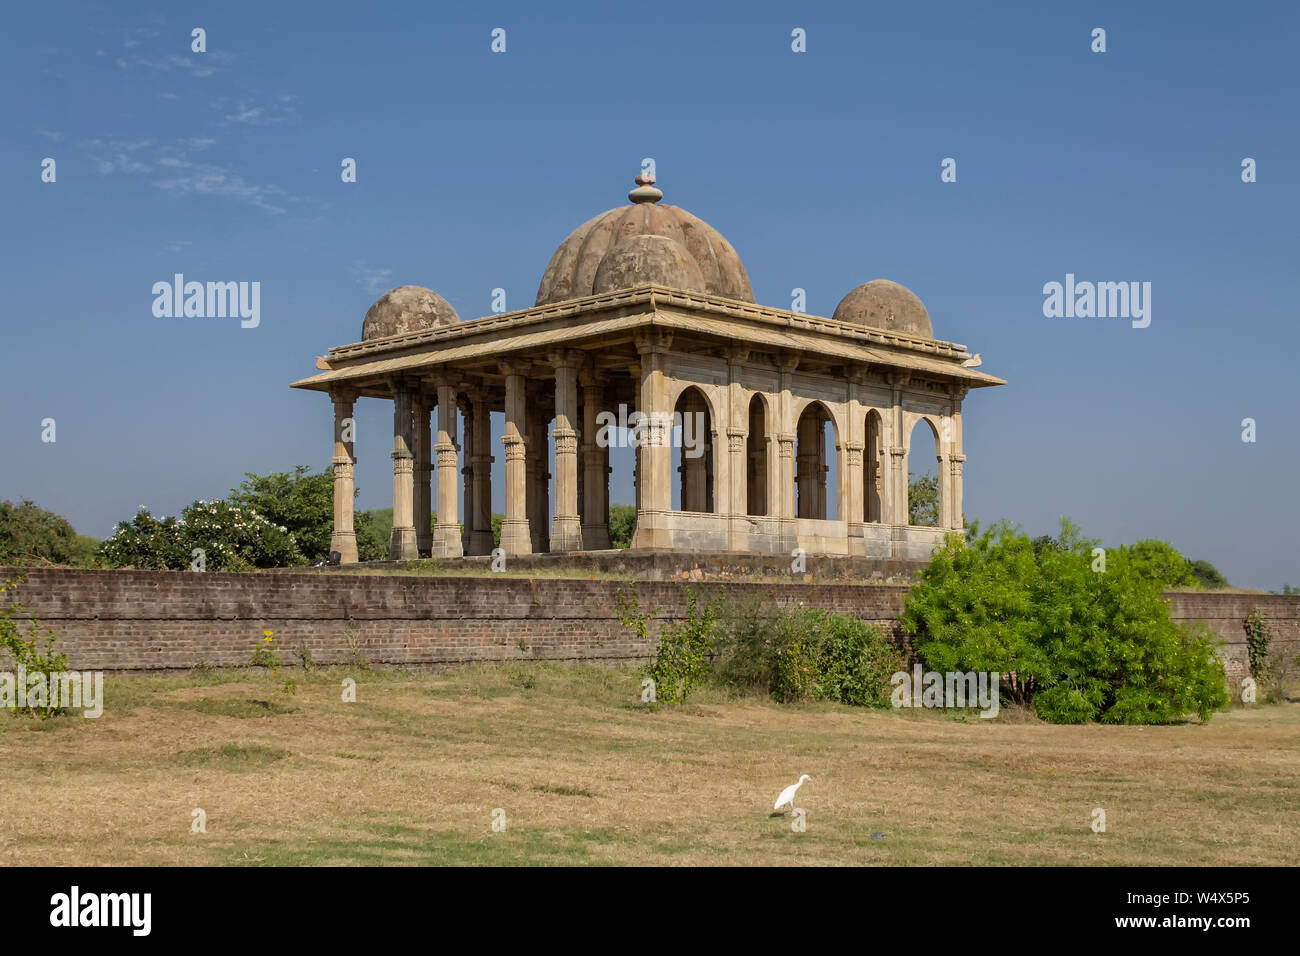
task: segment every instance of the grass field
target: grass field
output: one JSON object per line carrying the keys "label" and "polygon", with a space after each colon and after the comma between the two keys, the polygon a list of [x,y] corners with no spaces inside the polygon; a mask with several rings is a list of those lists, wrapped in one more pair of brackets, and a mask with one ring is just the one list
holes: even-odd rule
{"label": "grass field", "polygon": [[[629,669],[527,665],[426,674],[335,669],[293,674],[299,686],[291,696],[261,672],[215,671],[165,678],[107,677],[105,711],[100,719],[0,717],[0,864],[61,864],[913,864],[1300,864],[1300,704],[1231,709],[1209,722],[1147,728],[1046,725],[1015,709],[991,721],[924,711],[874,712],[833,705],[787,706],[708,691],[679,708],[653,710],[640,702],[639,673]],[[803,773],[811,775],[796,803],[806,811],[807,832],[793,833],[790,818],[769,816],[776,794]],[[343,703],[340,685],[346,675],[357,679],[357,703]],[[190,832],[194,808],[205,810],[207,833]],[[1091,831],[1093,808],[1105,809],[1107,832]],[[491,830],[496,808],[505,811],[505,832]]]}

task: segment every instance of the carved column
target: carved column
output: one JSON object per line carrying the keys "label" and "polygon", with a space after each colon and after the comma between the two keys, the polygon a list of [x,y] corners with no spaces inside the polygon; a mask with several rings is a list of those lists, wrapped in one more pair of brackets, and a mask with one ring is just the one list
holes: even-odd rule
{"label": "carved column", "polygon": [[865,368],[855,365],[850,371],[848,390],[846,434],[843,439],[844,453],[842,457],[844,472],[841,477],[840,518],[848,522],[848,532],[850,536],[860,536],[863,532],[860,526],[864,522],[865,504],[865,483],[863,469],[863,454],[865,446],[865,418],[859,398],[861,389],[865,382]]}
{"label": "carved column", "polygon": [[564,349],[556,351],[549,357],[555,369],[555,421],[552,433],[555,447],[555,468],[556,496],[550,540],[550,550],[554,552],[578,551],[583,549],[582,529],[578,509],[577,485],[578,479],[577,440],[577,365],[582,356],[574,350]]}
{"label": "carved column", "polygon": [[891,445],[890,449],[891,463],[890,500],[886,503],[892,524],[905,526],[909,524],[908,484],[906,437],[904,430],[903,389],[909,377],[902,373],[894,373],[889,377],[892,399]]}
{"label": "carved column", "polygon": [[413,521],[416,532],[417,553],[422,556],[430,556],[432,548],[432,515],[431,480],[433,471],[431,433],[431,409],[435,404],[424,391],[422,386],[417,386],[413,394],[414,437],[414,490]]}
{"label": "carved column", "polygon": [[780,369],[777,431],[779,476],[777,482],[779,508],[778,513],[782,529],[782,549],[788,551],[797,546],[797,523],[795,495],[795,427],[791,389],[792,374],[799,364],[796,356],[783,355],[778,360]]}
{"label": "carved column", "polygon": [[[718,513],[734,517],[748,514],[748,461],[746,451],[749,422],[749,412],[741,382],[742,364],[748,357],[748,348],[734,347],[728,352],[728,387],[726,392],[727,422],[718,428],[718,434],[726,436],[727,481],[718,481],[719,488],[725,486],[725,497],[720,497],[716,503]],[[729,546],[734,550],[743,549],[747,543],[737,536],[745,526],[731,521],[733,536]]]}
{"label": "carved column", "polygon": [[438,519],[433,538],[433,556],[440,558],[459,558],[464,554],[459,520],[459,512],[457,471],[458,459],[455,441],[457,430],[457,397],[455,387],[445,377],[438,380],[438,429],[435,449],[437,457],[437,509]]}
{"label": "carved column", "polygon": [[526,416],[525,439],[528,453],[527,470],[526,508],[531,532],[531,546],[533,553],[543,553],[548,550],[549,500],[549,450],[547,438],[548,417],[545,412],[543,388],[530,382]]}
{"label": "carved column", "polygon": [[958,386],[953,389],[952,428],[950,455],[951,476],[949,485],[952,501],[950,509],[950,527],[959,531],[965,527],[963,497],[963,465],[966,458],[964,453],[962,413],[962,402],[967,392],[967,387]]}
{"label": "carved column", "polygon": [[527,510],[527,451],[524,437],[526,414],[525,380],[518,366],[507,363],[502,365],[506,386],[505,409],[505,427],[502,442],[505,452],[505,510],[502,527],[501,546],[507,556],[532,554],[531,538]]}
{"label": "carved column", "polygon": [[608,525],[609,441],[614,436],[605,434],[605,441],[597,443],[601,430],[597,423],[597,416],[604,408],[604,389],[592,371],[583,376],[583,469],[585,473],[583,485],[584,498],[582,536],[586,550],[605,550],[611,547]]}
{"label": "carved column", "polygon": [[356,394],[352,391],[339,389],[330,394],[334,409],[333,496],[333,528],[329,550],[339,553],[341,564],[357,563],[359,559],[354,526],[354,503],[355,495],[354,472],[355,463],[354,446],[355,422],[353,417]]}
{"label": "carved column", "polygon": [[494,458],[490,453],[491,417],[491,405],[482,391],[475,391],[471,397],[473,416],[474,443],[471,464],[473,473],[474,493],[469,553],[477,555],[490,554],[493,548],[492,520],[491,509],[492,501],[491,468]]}
{"label": "carved column", "polygon": [[393,523],[390,539],[390,560],[412,560],[418,556],[413,510],[414,487],[413,476],[413,434],[412,393],[410,384],[399,377],[390,382],[394,403],[394,449],[392,453],[394,474]]}
{"label": "carved column", "polygon": [[464,554],[471,554],[471,539],[474,527],[475,505],[475,494],[473,458],[476,450],[474,407],[467,397],[461,409],[462,449],[462,461],[461,474],[463,482],[463,529],[461,535]]}
{"label": "carved column", "polygon": [[638,334],[636,344],[641,357],[640,393],[639,410],[643,416],[640,423],[643,441],[638,450],[638,466],[637,471],[639,502],[634,548],[672,547],[670,486],[671,458],[668,436],[672,409],[668,408],[664,367],[667,351],[671,343],[671,333],[661,329],[652,329]]}

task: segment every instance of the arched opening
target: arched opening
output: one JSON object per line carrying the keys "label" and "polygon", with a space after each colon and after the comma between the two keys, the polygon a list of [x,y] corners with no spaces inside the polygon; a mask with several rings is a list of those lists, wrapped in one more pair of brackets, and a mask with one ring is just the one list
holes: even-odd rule
{"label": "arched opening", "polygon": [[830,463],[836,462],[835,452],[839,445],[833,420],[825,406],[818,402],[808,404],[798,421],[796,431],[796,514],[798,518],[813,519],[834,519],[838,517],[838,481],[828,482],[828,475],[831,471]]}
{"label": "arched opening", "polygon": [[746,514],[757,516],[770,514],[767,483],[768,469],[768,446],[766,402],[761,395],[756,394],[750,400],[748,416],[748,430],[746,451],[747,471],[746,487],[747,491]]}
{"label": "arched opening", "polygon": [[[943,511],[943,488],[938,468],[940,451],[939,435],[930,419],[922,417],[913,424],[907,447],[908,495],[908,525],[940,527]],[[928,435],[932,440],[932,454],[928,454],[924,438]]]}
{"label": "arched opening", "polygon": [[712,423],[707,400],[698,388],[690,386],[681,393],[674,408],[671,441],[680,479],[673,491],[673,506],[675,510],[690,512],[710,513],[714,512],[714,476]]}
{"label": "arched opening", "polygon": [[885,470],[882,417],[877,410],[872,409],[867,413],[865,429],[865,441],[863,455],[863,499],[864,503],[863,514],[864,521],[878,523],[883,521]]}

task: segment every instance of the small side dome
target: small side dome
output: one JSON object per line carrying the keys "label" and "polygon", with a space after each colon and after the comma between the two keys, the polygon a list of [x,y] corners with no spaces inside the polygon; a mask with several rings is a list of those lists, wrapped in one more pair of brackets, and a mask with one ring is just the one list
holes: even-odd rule
{"label": "small side dome", "polygon": [[652,235],[638,235],[624,241],[613,248],[603,256],[596,270],[592,290],[595,295],[650,284],[656,284],[691,292],[705,292],[707,287],[702,271],[694,259],[680,243],[668,237]]}
{"label": "small side dome", "polygon": [[898,332],[933,339],[933,332],[928,312],[919,298],[907,288],[890,280],[876,279],[859,286],[845,296],[834,311],[833,319],[873,328]]}
{"label": "small side dome", "polygon": [[459,322],[459,318],[452,306],[436,293],[426,288],[409,285],[393,289],[382,296],[368,310],[363,323],[362,341],[410,332],[422,331]]}

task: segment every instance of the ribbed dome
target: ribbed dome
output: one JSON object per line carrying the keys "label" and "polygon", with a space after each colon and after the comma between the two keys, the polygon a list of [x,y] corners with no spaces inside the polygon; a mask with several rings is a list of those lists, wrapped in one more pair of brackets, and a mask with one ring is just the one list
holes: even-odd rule
{"label": "ribbed dome", "polygon": [[884,330],[896,331],[933,339],[932,327],[926,308],[918,297],[905,287],[889,280],[877,279],[858,286],[842,299],[832,316],[836,320]]}
{"label": "ribbed dome", "polygon": [[459,318],[455,310],[438,294],[426,288],[409,285],[393,289],[382,296],[370,307],[364,319],[362,341],[409,332],[420,331],[458,323]]}
{"label": "ribbed dome", "polygon": [[[536,302],[538,306],[639,285],[654,284],[704,292],[751,302],[755,301],[745,269],[734,249],[718,231],[682,208],[657,204],[663,193],[653,187],[654,177],[637,176],[638,187],[628,195],[633,204],[612,209],[579,226],[556,250],[540,284]],[[641,242],[643,237],[661,237],[672,242]]]}

